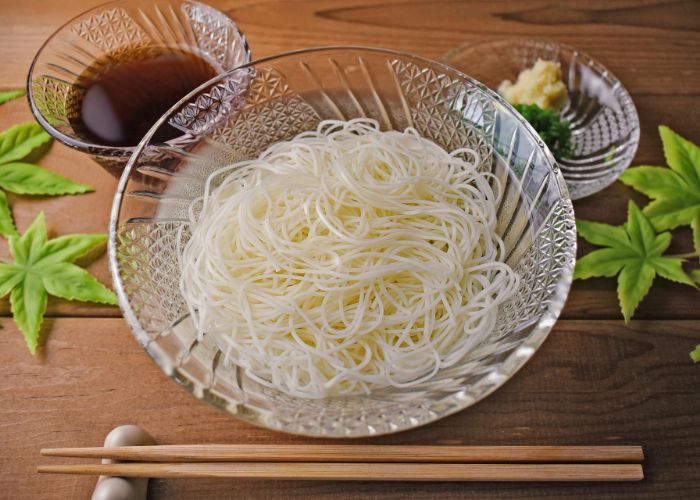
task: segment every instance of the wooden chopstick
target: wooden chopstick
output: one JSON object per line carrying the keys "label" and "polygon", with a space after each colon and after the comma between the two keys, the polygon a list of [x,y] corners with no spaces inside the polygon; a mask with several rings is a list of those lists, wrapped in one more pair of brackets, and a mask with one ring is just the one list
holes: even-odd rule
{"label": "wooden chopstick", "polygon": [[240,463],[129,463],[38,466],[38,472],[45,473],[76,474],[160,478],[235,478],[303,480],[360,480],[383,481],[638,481],[644,478],[641,464],[457,464],[401,463]]}
{"label": "wooden chopstick", "polygon": [[75,448],[57,448],[41,449],[41,455],[52,456],[162,462],[355,462],[402,463],[416,462],[423,463],[453,463],[572,462],[641,462],[644,458],[641,446],[427,446],[393,445],[204,445],[172,445]]}

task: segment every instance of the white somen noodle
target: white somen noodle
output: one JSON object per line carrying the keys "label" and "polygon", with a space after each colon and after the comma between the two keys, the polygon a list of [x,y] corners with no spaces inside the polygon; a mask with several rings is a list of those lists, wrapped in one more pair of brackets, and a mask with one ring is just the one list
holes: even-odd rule
{"label": "white somen noodle", "polygon": [[200,335],[214,335],[232,360],[260,383],[292,395],[310,397],[357,394],[388,386],[407,387],[429,380],[441,368],[452,366],[493,331],[499,305],[512,296],[518,285],[517,275],[504,262],[504,244],[495,231],[500,186],[493,174],[480,172],[478,152],[464,148],[449,153],[413,130],[382,132],[374,120],[360,119],[349,121],[323,121],[315,131],[302,133],[290,141],[275,143],[254,160],[239,162],[216,171],[209,177],[204,196],[190,207],[190,239],[181,251],[181,290]]}

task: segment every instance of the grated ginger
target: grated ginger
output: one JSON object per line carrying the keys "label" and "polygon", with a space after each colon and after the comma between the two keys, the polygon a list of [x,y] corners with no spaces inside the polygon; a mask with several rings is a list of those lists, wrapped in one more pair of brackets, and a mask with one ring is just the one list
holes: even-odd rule
{"label": "grated ginger", "polygon": [[510,103],[514,105],[523,104],[535,104],[542,108],[548,108],[558,110],[562,108],[568,100],[567,88],[561,78],[561,69],[560,64],[556,62],[538,59],[533,67],[521,71],[515,83],[505,79],[499,86],[497,91]]}

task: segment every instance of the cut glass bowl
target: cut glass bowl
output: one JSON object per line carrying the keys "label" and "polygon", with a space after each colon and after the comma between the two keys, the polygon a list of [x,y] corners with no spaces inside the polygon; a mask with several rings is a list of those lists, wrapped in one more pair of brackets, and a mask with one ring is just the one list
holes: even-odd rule
{"label": "cut glass bowl", "polygon": [[[158,122],[137,148],[120,180],[112,211],[109,249],[111,271],[124,315],[139,342],[166,373],[195,396],[241,419],[276,430],[312,436],[353,437],[392,433],[428,423],[470,406],[500,387],[530,358],[545,339],[561,311],[570,286],[575,257],[575,228],[572,207],[564,181],[549,151],[540,142],[532,129],[510,106],[488,88],[448,66],[411,55],[377,49],[327,48],[287,53],[244,65],[195,90]],[[207,175],[217,168],[257,156],[269,145],[315,128],[322,119],[349,119],[357,117],[375,118],[385,130],[411,127],[450,151],[466,145],[477,149],[485,159],[481,167],[499,177],[505,192],[498,208],[498,228],[507,248],[507,261],[522,278],[517,295],[500,308],[497,324],[486,340],[465,355],[461,363],[441,371],[428,381],[412,387],[379,389],[366,396],[307,399],[290,396],[257,383],[221,351],[214,335],[197,336],[179,289],[178,246],[188,238],[186,211],[193,200],[202,194]],[[183,130],[183,137],[178,144],[158,144],[150,141],[155,129],[167,122]]]}
{"label": "cut glass bowl", "polygon": [[43,128],[56,139],[73,148],[88,154],[108,171],[118,178],[136,146],[115,146],[97,143],[84,137],[74,129],[72,123],[80,111],[81,96],[91,72],[89,68],[98,60],[119,60],[136,52],[144,53],[153,48],[184,49],[205,59],[219,72],[223,73],[250,61],[251,55],[246,40],[234,22],[222,12],[200,2],[189,0],[117,0],[100,5],[77,16],[58,29],[42,46],[32,62],[28,78],[28,96],[32,112]]}
{"label": "cut glass bowl", "polygon": [[614,182],[631,163],[638,147],[640,132],[638,115],[631,97],[620,81],[601,64],[585,54],[570,46],[547,41],[515,38],[468,43],[449,52],[444,58],[445,62],[477,79],[495,90],[504,79],[515,81],[521,70],[532,67],[538,58],[561,63],[562,77],[571,98],[560,114],[571,123],[573,149],[570,158],[557,158],[572,199],[579,199],[601,190]]}

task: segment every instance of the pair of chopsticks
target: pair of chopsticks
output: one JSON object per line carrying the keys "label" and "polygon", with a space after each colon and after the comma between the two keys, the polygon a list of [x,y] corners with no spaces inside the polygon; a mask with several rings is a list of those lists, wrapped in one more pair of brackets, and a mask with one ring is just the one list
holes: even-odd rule
{"label": "pair of chopsticks", "polygon": [[37,472],[159,478],[201,478],[205,477],[318,480],[422,481],[637,481],[643,479],[643,452],[641,446],[419,446],[397,445],[171,445],[42,449],[42,456],[110,459],[138,462],[105,464],[45,465],[39,467]]}

